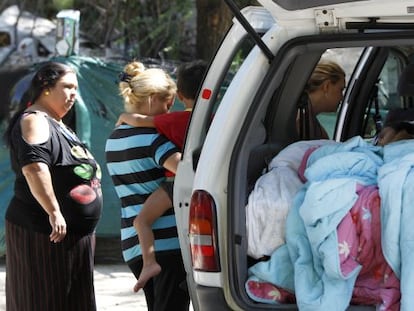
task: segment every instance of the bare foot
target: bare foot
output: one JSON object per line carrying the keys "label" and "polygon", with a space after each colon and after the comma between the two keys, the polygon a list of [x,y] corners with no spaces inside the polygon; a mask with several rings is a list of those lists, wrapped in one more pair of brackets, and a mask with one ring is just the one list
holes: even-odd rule
{"label": "bare foot", "polygon": [[136,292],[137,292],[144,287],[147,281],[151,278],[157,275],[161,272],[161,266],[157,263],[152,263],[154,264],[147,265],[142,268],[140,275],[133,289],[135,293]]}

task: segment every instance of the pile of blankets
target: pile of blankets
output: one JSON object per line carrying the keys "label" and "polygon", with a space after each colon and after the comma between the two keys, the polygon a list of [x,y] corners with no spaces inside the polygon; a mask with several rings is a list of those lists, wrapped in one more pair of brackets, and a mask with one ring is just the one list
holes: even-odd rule
{"label": "pile of blankets", "polygon": [[300,310],[346,310],[350,304],[376,305],[378,310],[410,310],[414,304],[414,268],[412,264],[414,257],[414,172],[414,140],[406,140],[389,144],[383,147],[374,146],[358,136],[343,143],[323,141],[298,142],[290,146],[276,156],[268,172],[259,179],[246,207],[246,219],[249,255],[255,258],[270,256],[269,260],[261,261],[249,268],[249,276],[245,284],[248,295],[255,301],[275,304],[296,303]]}

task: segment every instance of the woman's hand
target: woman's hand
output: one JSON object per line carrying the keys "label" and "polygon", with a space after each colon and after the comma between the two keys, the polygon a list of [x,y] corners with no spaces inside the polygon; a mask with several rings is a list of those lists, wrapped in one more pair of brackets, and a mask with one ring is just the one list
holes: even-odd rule
{"label": "woman's hand", "polygon": [[124,113],[122,113],[119,117],[115,125],[116,126],[118,126],[122,124],[123,122],[124,124]]}
{"label": "woman's hand", "polygon": [[52,231],[50,235],[50,241],[56,243],[62,241],[66,235],[66,229],[67,231],[66,222],[63,216],[60,211],[56,211],[58,212],[54,212],[49,216],[49,220],[52,230]]}

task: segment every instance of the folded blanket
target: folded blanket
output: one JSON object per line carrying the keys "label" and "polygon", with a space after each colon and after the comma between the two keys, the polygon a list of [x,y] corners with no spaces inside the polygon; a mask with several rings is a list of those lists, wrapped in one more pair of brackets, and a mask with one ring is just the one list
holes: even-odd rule
{"label": "folded blanket", "polygon": [[318,147],[322,145],[331,144],[335,142],[327,140],[316,140],[314,141],[303,141],[292,144],[280,152],[269,164],[269,171],[258,179],[253,190],[250,194],[246,208],[246,224],[248,247],[248,255],[254,258],[260,258],[264,256],[270,256],[276,248],[285,243],[285,226],[286,216],[291,206],[293,197],[303,184],[298,175],[297,171],[304,154],[309,147]]}

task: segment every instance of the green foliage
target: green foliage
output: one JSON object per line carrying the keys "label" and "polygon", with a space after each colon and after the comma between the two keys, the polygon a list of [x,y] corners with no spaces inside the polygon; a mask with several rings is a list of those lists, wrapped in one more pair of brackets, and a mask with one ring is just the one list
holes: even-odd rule
{"label": "green foliage", "polygon": [[[140,57],[153,57],[157,58],[161,55],[170,58],[179,59],[181,53],[180,49],[181,43],[187,39],[186,35],[190,19],[194,11],[194,7],[191,0],[174,0],[172,1],[144,1],[136,2],[128,1],[125,5],[123,12],[124,16],[120,18],[118,27],[125,30],[128,35],[128,39],[130,43],[130,54]],[[123,41],[127,38],[121,38],[118,42]]]}
{"label": "green foliage", "polygon": [[56,10],[71,9],[73,8],[74,4],[74,0],[53,0],[53,5]]}

